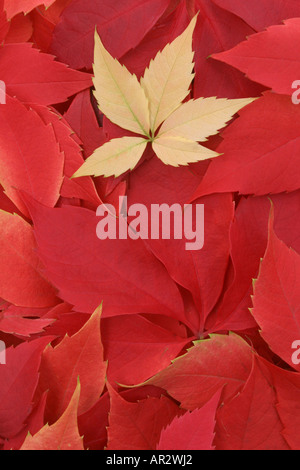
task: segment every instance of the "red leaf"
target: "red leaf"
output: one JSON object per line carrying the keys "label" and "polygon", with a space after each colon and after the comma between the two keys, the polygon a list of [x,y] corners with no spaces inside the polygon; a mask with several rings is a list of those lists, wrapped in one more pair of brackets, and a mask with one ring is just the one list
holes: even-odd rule
{"label": "red leaf", "polygon": [[[189,318],[192,330],[203,333],[204,323],[206,318],[218,300],[227,267],[229,255],[229,230],[233,217],[233,204],[231,194],[221,195],[216,195],[197,201],[197,204],[204,204],[205,210],[205,243],[202,250],[186,251],[186,239],[178,240],[147,240],[147,244],[156,256],[165,266],[173,280],[190,291],[196,304],[197,314],[195,318]],[[193,172],[193,168],[176,168],[162,164],[157,158],[153,158],[135,171],[130,178],[130,185],[128,193],[128,206],[136,203],[143,204],[147,207],[150,215],[152,204],[179,204],[183,206],[189,200],[199,181],[199,177]],[[198,167],[202,169],[202,163]],[[169,181],[167,186],[164,182]]]}
{"label": "red leaf", "polygon": [[282,433],[292,450],[298,450],[300,447],[300,439],[299,435],[295,430],[299,428],[300,422],[299,404],[300,402],[300,377],[299,373],[294,373],[286,371],[277,367],[275,367],[262,359],[259,359],[261,368],[266,376],[271,373],[273,385],[276,391],[277,403],[276,408],[281,422],[284,429]]}
{"label": "red leaf", "polygon": [[169,425],[175,417],[181,414],[181,411],[175,403],[169,399],[163,396],[160,398],[150,398],[134,403],[130,403],[121,398],[113,388],[109,386],[109,390],[111,401],[111,408],[109,417],[108,440],[107,450],[155,450],[160,437],[162,429]]}
{"label": "red leaf", "polygon": [[0,0],[0,40],[1,44],[2,42],[5,38],[9,30],[10,26],[9,22],[7,21],[7,17],[5,11],[3,10],[4,0]]}
{"label": "red leaf", "polygon": [[1,405],[0,414],[0,436],[7,438],[14,437],[23,427],[27,418],[32,410],[32,403],[33,397],[38,381],[38,371],[41,359],[41,355],[45,347],[51,340],[49,337],[36,340],[29,343],[25,343],[15,348],[9,348],[6,352],[6,365],[0,365],[0,380],[1,384],[0,395],[0,401]]}
{"label": "red leaf", "polygon": [[[184,315],[182,301],[178,289],[169,277],[164,268],[152,254],[146,248],[141,240],[99,240],[96,234],[97,218],[94,212],[82,208],[68,207],[52,210],[30,201],[30,211],[34,220],[35,232],[40,254],[45,263],[46,271],[50,279],[59,290],[61,298],[75,306],[77,312],[92,313],[102,300],[104,301],[104,317],[133,313],[156,313],[173,317],[184,321]],[[68,246],[64,241],[68,239]]]}
{"label": "red leaf", "polygon": [[91,91],[87,90],[80,93],[76,96],[64,117],[80,139],[83,145],[84,154],[87,159],[96,149],[104,144],[107,140],[102,128],[100,128],[94,111],[92,106],[90,92]]}
{"label": "red leaf", "polygon": [[7,44],[0,48],[0,58],[1,78],[6,84],[8,95],[15,96],[22,101],[47,105],[64,102],[71,96],[92,86],[91,75],[70,69],[64,64],[54,61],[54,57],[50,55],[41,53],[30,44],[26,43],[22,44]]}
{"label": "red leaf", "polygon": [[164,48],[167,44],[172,42],[177,37],[187,28],[190,21],[186,6],[186,2],[176,0],[170,3],[170,8],[175,3],[177,3],[175,10],[168,13],[167,10],[165,13],[154,26],[146,35],[142,41],[135,48],[130,50],[123,56],[121,60],[131,72],[136,74],[139,78],[144,75],[145,70],[149,65],[150,61],[155,58],[156,54]]}
{"label": "red leaf", "polygon": [[188,412],[180,417],[176,417],[168,427],[162,431],[159,444],[156,450],[214,450],[213,442],[215,434],[214,433],[215,423],[216,425],[215,417],[217,408],[220,398],[220,393],[217,393],[209,402],[200,409],[197,409],[190,413]]}
{"label": "red leaf", "polygon": [[55,321],[50,319],[28,318],[24,317],[15,313],[8,308],[5,312],[0,312],[0,331],[10,334],[27,338],[34,334],[40,333],[44,333],[44,329]]}
{"label": "red leaf", "polygon": [[110,410],[110,399],[107,391],[92,408],[78,418],[78,420],[80,435],[84,436],[84,447],[89,450],[104,450],[107,444],[107,430],[109,423],[108,419],[108,415]]}
{"label": "red leaf", "polygon": [[0,280],[0,297],[19,306],[40,308],[54,306],[57,302],[55,292],[46,279],[41,274],[42,267],[39,259],[36,253],[36,244],[34,238],[32,227],[19,216],[0,211],[0,227],[1,231],[0,256],[1,261]]}
{"label": "red leaf", "polygon": [[289,450],[289,446],[282,435],[283,427],[281,423],[276,409],[277,401],[275,392],[271,384],[265,376],[259,365],[258,360],[254,358],[253,369],[250,376],[241,393],[234,398],[228,403],[221,407],[217,414],[217,425],[216,446],[218,450]]}
{"label": "red leaf", "polygon": [[27,13],[29,12],[38,6],[42,4],[48,7],[56,0],[13,0],[13,2],[10,0],[4,0],[4,7],[7,13],[9,19],[22,12]]}
{"label": "red leaf", "polygon": [[227,11],[219,7],[211,0],[196,0],[196,9],[200,11],[194,37],[195,58],[196,62],[195,68],[196,74],[194,88],[195,97],[202,97],[217,96],[220,98],[242,98],[252,96],[256,96],[261,93],[262,88],[252,83],[239,72],[233,70],[229,67],[215,62],[209,58],[214,53],[226,50],[234,46],[244,39],[255,32],[241,19]]}
{"label": "red leaf", "polygon": [[[232,266],[227,275],[223,296],[206,322],[206,328],[211,332],[224,331],[222,330],[240,331],[257,326],[248,309],[252,306],[251,295],[253,291],[252,280],[257,278],[261,259],[265,254],[268,238],[268,222],[270,210],[270,200],[266,197],[257,197],[255,198],[242,198],[237,206],[234,223],[231,228],[231,256]],[[300,208],[300,191],[288,194],[281,194],[272,196],[275,210],[275,230],[278,236],[287,244],[300,253],[300,241],[299,237],[300,221],[297,215]]]}
{"label": "red leaf", "polygon": [[118,4],[111,0],[75,0],[64,10],[60,22],[54,32],[51,51],[62,61],[77,69],[86,68],[90,70],[93,62],[93,45],[95,25],[101,38],[111,54],[119,58],[131,49],[135,48],[163,14],[168,5],[169,0],[143,0],[139,3],[132,0],[124,0]]}
{"label": "red leaf", "polygon": [[132,315],[128,316],[117,317],[103,320],[101,330],[102,328],[103,343],[105,350],[105,356],[108,361],[108,378],[111,383],[116,382],[124,384],[137,384],[143,382],[169,365],[170,363],[190,341],[187,337],[183,338],[176,335],[160,326],[153,323],[139,315]]}
{"label": "red leaf", "polygon": [[106,369],[107,365],[103,360],[103,351],[100,332],[100,322],[101,308],[98,308],[90,319],[82,328],[78,333],[71,337],[66,336],[60,344],[54,348],[50,346],[43,353],[40,372],[39,393],[49,390],[48,394],[46,412],[46,421],[52,423],[58,419],[64,412],[72,396],[76,387],[77,378],[79,377],[81,384],[81,391],[79,405],[79,415],[90,409],[96,402],[101,395],[105,385]]}
{"label": "red leaf", "polygon": [[51,426],[47,425],[41,429],[35,436],[28,435],[21,449],[22,450],[83,450],[83,441],[79,434],[77,420],[78,405],[80,396],[80,384],[79,381],[73,396],[65,412],[57,422]]}
{"label": "red leaf", "polygon": [[62,181],[64,158],[58,146],[52,126],[46,126],[34,110],[28,109],[16,99],[8,97],[6,105],[0,106],[0,145],[1,149],[0,164],[1,183],[7,195],[25,215],[30,216],[17,190],[23,190],[44,204],[53,207],[57,202]]}
{"label": "red leaf", "polygon": [[44,425],[44,416],[47,394],[45,393],[38,404],[33,410],[29,416],[26,421],[26,425],[22,431],[11,439],[5,441],[4,444],[3,450],[19,450],[25,440],[29,432],[32,435],[36,434]]}
{"label": "red leaf", "polygon": [[71,178],[77,169],[83,164],[84,160],[81,152],[81,148],[77,141],[73,131],[64,118],[54,111],[46,107],[38,105],[33,105],[33,109],[37,112],[47,126],[51,123],[55,136],[55,137],[60,149],[64,154],[65,159],[64,170],[64,179],[60,193],[64,197],[82,199],[91,203],[92,207],[97,208],[101,203],[94,184],[90,177],[85,177],[78,179],[71,180]]}
{"label": "red leaf", "polygon": [[208,340],[196,342],[194,346],[189,350],[187,354],[175,360],[172,365],[147,382],[149,384],[163,388],[175,399],[180,402],[182,407],[188,410],[192,411],[203,406],[223,387],[222,400],[225,401],[231,398],[242,388],[249,376],[251,369],[252,355],[251,348],[238,336],[232,334],[229,336],[222,336],[214,335]]}
{"label": "red leaf", "polygon": [[194,194],[193,199],[216,192],[222,192],[237,191],[242,194],[251,194],[260,195],[292,191],[299,189],[300,149],[300,116],[298,107],[293,104],[290,97],[277,95],[268,92],[260,99],[240,111],[240,117],[223,132],[224,141],[218,148],[218,152],[224,154],[212,161],[205,176]]}
{"label": "red leaf", "polygon": [[21,14],[14,17],[10,22],[10,26],[9,31],[5,38],[5,44],[12,43],[25,42],[30,40],[33,32],[33,28],[31,20],[29,16],[25,16]]}
{"label": "red leaf", "polygon": [[266,28],[271,25],[278,24],[287,19],[300,16],[300,6],[298,2],[293,0],[251,0],[251,2],[245,2],[242,0],[213,0],[214,3],[240,17],[253,28],[258,31]]}
{"label": "red leaf", "polygon": [[284,26],[272,26],[266,31],[252,36],[245,42],[243,42],[231,50],[223,53],[212,56],[219,60],[235,67],[246,74],[250,79],[260,83],[278,93],[291,95],[295,91],[291,86],[299,76],[300,68],[300,55],[293,45],[300,43],[300,19],[296,18],[286,21]]}
{"label": "red leaf", "polygon": [[262,336],[269,345],[271,349],[293,368],[300,370],[300,366],[294,365],[292,359],[293,351],[292,346],[295,341],[300,339],[300,314],[299,310],[300,300],[300,289],[298,284],[298,280],[300,275],[300,256],[278,239],[274,232],[273,226],[274,220],[274,214],[272,209],[269,228],[269,241],[266,253],[261,265],[259,276],[254,286],[253,308],[252,313],[260,327]]}

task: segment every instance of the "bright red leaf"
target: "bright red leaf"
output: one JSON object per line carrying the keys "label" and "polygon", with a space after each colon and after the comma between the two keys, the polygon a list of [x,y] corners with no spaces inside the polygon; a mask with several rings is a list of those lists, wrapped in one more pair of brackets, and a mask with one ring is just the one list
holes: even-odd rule
{"label": "bright red leaf", "polygon": [[248,378],[251,368],[252,355],[250,347],[238,336],[232,334],[229,336],[222,336],[214,335],[209,339],[196,342],[194,346],[189,350],[187,354],[173,361],[172,365],[167,368],[146,383],[160,387],[167,390],[168,394],[181,403],[181,406],[186,409],[192,411],[203,406],[223,387],[222,400],[227,400],[236,394],[243,386]]}
{"label": "bright red leaf", "polygon": [[23,428],[27,419],[33,408],[32,403],[33,397],[38,381],[38,370],[40,365],[42,352],[52,338],[47,338],[41,338],[31,342],[22,344],[16,348],[10,347],[6,353],[6,365],[0,365],[0,378],[1,382],[0,397],[1,406],[0,409],[0,435],[5,438],[10,438],[16,436]]}
{"label": "bright red leaf", "polygon": [[4,0],[4,8],[7,13],[8,18],[10,19],[19,13],[23,12],[26,13],[30,12],[32,10],[36,7],[43,4],[47,7],[54,3],[55,0],[13,0],[13,2],[10,0]]}
{"label": "bright red leaf", "polygon": [[261,98],[239,112],[240,117],[223,132],[222,136],[224,140],[219,146],[217,152],[223,155],[212,160],[207,172],[193,196],[193,200],[207,194],[223,192],[236,191],[242,194],[253,194],[257,196],[272,193],[290,192],[299,189],[300,147],[300,117],[299,108],[293,104],[290,97],[278,95],[268,92]]}
{"label": "bright red leaf", "polygon": [[294,352],[292,348],[294,342],[300,340],[300,314],[299,310],[300,300],[300,290],[298,285],[298,281],[300,274],[300,255],[289,248],[280,241],[274,232],[273,226],[274,216],[273,211],[270,218],[269,235],[269,241],[266,253],[261,265],[260,272],[257,280],[254,285],[253,309],[252,313],[260,327],[262,336],[269,345],[271,349],[291,366],[299,371],[300,366],[293,363],[292,358]]}
{"label": "bright red leaf", "polygon": [[216,446],[218,450],[289,450],[289,447],[282,434],[284,429],[280,421],[276,407],[277,403],[276,393],[260,368],[257,359],[254,358],[253,369],[246,384],[240,394],[235,397],[229,402],[219,409],[217,416],[217,425]]}
{"label": "bright red leaf", "polygon": [[[180,285],[191,292],[197,309],[197,316],[189,318],[192,329],[196,332],[203,331],[205,319],[216,303],[220,294],[220,288],[226,272],[229,254],[229,231],[233,216],[233,204],[231,194],[225,194],[197,200],[197,204],[204,204],[205,210],[205,244],[202,250],[186,251],[186,240],[158,240],[150,239],[146,242],[154,254],[166,267],[171,277]],[[183,206],[187,203],[198,184],[199,178],[193,171],[193,166],[187,169],[183,168],[175,168],[162,164],[158,159],[154,158],[142,166],[131,176],[128,194],[128,205],[143,204],[147,207],[150,215],[152,204],[179,204]],[[205,162],[195,165],[199,170],[205,172]],[[168,181],[168,185],[164,185],[164,181]],[[176,257],[171,255],[176,251]],[[151,221],[149,217],[149,226],[151,226]]]}
{"label": "bright red leaf", "polygon": [[299,373],[295,373],[284,370],[274,366],[268,362],[260,358],[260,367],[265,375],[270,375],[274,387],[276,391],[277,403],[276,408],[282,424],[283,428],[282,434],[292,450],[297,450],[300,446],[300,441],[299,434],[295,431],[300,425],[299,401],[300,395],[300,378]]}
{"label": "bright red leaf", "polygon": [[0,160],[0,168],[1,182],[6,194],[28,218],[29,215],[18,190],[23,190],[40,202],[48,206],[52,207],[57,203],[63,179],[64,155],[60,150],[52,127],[44,123],[34,110],[26,107],[19,101],[14,98],[7,97],[7,104],[0,106],[0,145],[1,149]]}
{"label": "bright red leaf", "polygon": [[88,321],[77,334],[71,337],[66,336],[60,344],[54,348],[50,345],[43,353],[40,372],[39,393],[49,390],[47,399],[46,414],[46,421],[52,423],[58,419],[64,412],[72,396],[76,387],[77,379],[79,377],[81,385],[81,391],[79,405],[79,414],[83,413],[93,406],[101,395],[104,388],[105,382],[107,364],[103,361],[103,352],[100,331],[100,322],[101,308],[98,308]]}
{"label": "bright red leaf", "polygon": [[72,70],[65,65],[54,60],[53,56],[39,52],[28,43],[21,44],[8,44],[1,47],[0,54],[1,79],[6,83],[7,93],[13,97],[15,96],[22,101],[27,102],[31,102],[46,105],[63,102],[73,95],[92,86],[91,76],[88,74]]}
{"label": "bright red leaf", "polygon": [[213,0],[214,3],[240,17],[253,28],[258,31],[266,28],[271,25],[278,24],[289,18],[299,17],[300,13],[300,6],[298,2],[293,0],[251,0],[251,2],[245,2],[242,0]]}
{"label": "bright red leaf", "polygon": [[108,361],[108,378],[111,383],[116,382],[129,385],[134,385],[145,381],[169,365],[170,363],[191,340],[186,337],[181,337],[139,315],[123,315],[125,316],[104,319],[101,327],[105,351],[105,355]]}
{"label": "bright red leaf", "polygon": [[243,42],[231,50],[223,53],[214,55],[213,57],[237,68],[244,73],[251,79],[273,89],[277,93],[292,95],[295,90],[292,86],[295,81],[299,79],[300,65],[300,55],[294,47],[300,40],[300,18],[287,20],[283,26],[272,26],[266,31],[252,36],[245,42]]}
{"label": "bright red leaf", "polygon": [[111,408],[109,417],[108,438],[108,443],[107,450],[155,450],[160,438],[161,431],[172,422],[175,417],[183,413],[176,404],[166,397],[156,398],[148,398],[137,403],[130,403],[126,401],[111,387],[109,388],[111,403]]}
{"label": "bright red leaf", "polygon": [[252,83],[239,72],[223,64],[217,63],[210,58],[213,53],[226,51],[242,41],[248,36],[252,35],[255,31],[245,23],[242,19],[219,7],[211,0],[195,0],[195,11],[200,10],[198,21],[194,36],[194,46],[196,53],[195,57],[196,63],[195,69],[196,71],[194,90],[196,97],[202,97],[217,96],[220,98],[241,98],[260,95],[262,88]]}
{"label": "bright red leaf", "polygon": [[215,434],[214,431],[216,422],[215,419],[216,412],[220,398],[220,393],[217,393],[209,402],[200,409],[197,409],[190,413],[188,412],[180,417],[176,417],[168,427],[162,431],[159,444],[156,450],[214,450],[213,442]]}
{"label": "bright red leaf", "polygon": [[[169,277],[165,269],[146,247],[142,240],[98,240],[96,233],[96,228],[98,221],[94,212],[85,209],[73,207],[67,207],[52,210],[30,201],[30,212],[35,222],[35,233],[41,259],[45,261],[45,268],[49,278],[58,289],[62,299],[76,306],[76,311],[92,313],[103,300],[104,317],[133,313],[154,313],[171,316],[184,321],[184,315],[182,301],[177,287]],[[81,234],[79,239],[77,235],[79,229]],[[64,240],[69,239],[67,247]]]}
{"label": "bright red leaf", "polygon": [[51,50],[60,60],[77,69],[86,68],[90,70],[93,62],[93,44],[95,25],[101,38],[111,54],[119,58],[131,49],[137,46],[162,15],[168,6],[168,0],[143,0],[139,2],[132,0],[125,0],[117,4],[112,0],[75,0],[64,10],[60,22],[54,32]]}
{"label": "bright red leaf", "polygon": [[[54,289],[45,278],[42,273],[43,267],[36,253],[36,244],[33,233],[32,227],[23,219],[17,215],[13,215],[0,210],[0,257],[1,261],[0,282],[0,297],[7,301],[19,306],[36,308],[51,307],[57,303],[56,293]],[[7,330],[9,318],[5,316]],[[11,325],[13,332],[17,332],[15,328]],[[9,321],[13,321],[11,316]],[[39,328],[42,328],[41,323]]]}

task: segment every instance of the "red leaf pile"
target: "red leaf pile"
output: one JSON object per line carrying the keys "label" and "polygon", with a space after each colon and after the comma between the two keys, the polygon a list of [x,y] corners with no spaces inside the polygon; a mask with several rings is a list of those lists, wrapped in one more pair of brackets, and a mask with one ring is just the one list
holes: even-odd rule
{"label": "red leaf pile", "polygon": [[[259,450],[300,449],[300,438],[297,431],[300,420],[300,111],[300,51],[300,3],[290,0],[122,0],[0,0],[0,78],[5,104],[0,104],[0,383],[0,449],[5,450],[147,450]],[[204,144],[222,156],[180,168],[163,165],[149,149],[137,169],[118,178],[71,178],[87,157],[107,141],[127,134],[102,115],[91,92],[95,26],[109,52],[139,78],[156,54],[183,32],[195,14],[199,13],[194,38],[195,74],[190,97],[259,98],[242,110],[221,133]],[[143,204],[150,210],[151,204],[205,204],[205,242],[202,251],[186,251],[184,240],[98,240],[96,209],[101,203],[112,204],[119,211],[119,197],[127,195],[129,204]]]}

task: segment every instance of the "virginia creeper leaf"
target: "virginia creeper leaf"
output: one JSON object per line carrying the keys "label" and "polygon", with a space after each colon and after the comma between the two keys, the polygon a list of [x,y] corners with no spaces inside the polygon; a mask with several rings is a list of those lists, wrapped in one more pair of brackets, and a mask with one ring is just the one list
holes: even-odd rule
{"label": "virginia creeper leaf", "polygon": [[129,170],[133,170],[141,158],[147,146],[147,142],[145,139],[138,137],[124,137],[119,139],[114,139],[97,149],[85,162],[73,176],[76,177],[91,175],[99,176],[103,175],[106,177],[114,175],[119,176]]}
{"label": "virginia creeper leaf", "polygon": [[[164,163],[174,166],[184,165],[218,156],[215,152],[199,145],[196,140],[204,141],[209,135],[214,134],[230,120],[234,113],[253,100],[249,99],[224,105],[224,100],[219,102],[200,100],[180,106],[189,93],[189,88],[193,78],[193,62],[192,39],[197,17],[196,15],[184,33],[159,52],[146,71],[141,81],[145,95],[135,77],[130,72],[108,53],[97,34],[95,38],[95,94],[101,111],[114,123],[128,130],[148,137],[148,142],[153,142],[153,150]],[[123,142],[119,139],[115,139],[99,148],[73,176],[77,177],[89,175],[119,176],[126,171],[134,168],[142,156],[145,149],[146,141],[139,141],[130,137],[123,137]],[[196,128],[201,126],[201,119],[205,119],[204,115],[210,114],[211,124],[205,126],[201,133],[197,132]],[[160,133],[154,135],[161,123],[170,116],[170,121],[166,122]],[[194,120],[194,130],[187,131],[187,124]],[[232,110],[228,110],[220,112],[229,106]],[[150,124],[149,121],[149,105],[150,107]],[[131,151],[132,145],[135,151]]]}
{"label": "virginia creeper leaf", "polygon": [[267,250],[264,258],[262,262],[258,279],[254,285],[253,309],[252,313],[260,327],[262,336],[274,352],[287,362],[292,367],[300,371],[300,366],[294,364],[292,360],[293,351],[292,346],[295,341],[299,339],[300,335],[300,315],[299,311],[300,299],[300,291],[298,287],[298,282],[300,271],[300,255],[290,249],[282,242],[278,238],[274,232],[274,213],[272,208],[269,226],[269,240]]}
{"label": "virginia creeper leaf", "polygon": [[79,434],[77,420],[78,406],[80,395],[80,391],[81,389],[79,381],[76,389],[66,410],[59,420],[51,426],[47,425],[41,429],[35,436],[28,435],[21,449],[22,451],[37,450],[74,450],[83,450],[83,441]]}
{"label": "virginia creeper leaf", "polygon": [[246,42],[242,42],[233,49],[219,54],[213,55],[213,57],[237,68],[244,73],[251,79],[273,89],[277,93],[291,95],[295,91],[292,87],[293,82],[298,79],[300,68],[300,54],[294,49],[293,45],[299,43],[300,37],[300,18],[295,18],[286,21],[284,25],[270,27],[268,30],[257,34],[250,37]]}
{"label": "virginia creeper leaf", "polygon": [[[37,308],[54,306],[57,302],[56,293],[54,289],[42,274],[42,265],[36,253],[36,244],[32,228],[25,220],[18,216],[0,210],[0,258],[1,262],[0,281],[0,297],[7,301],[19,306]],[[4,331],[13,328],[13,325],[8,326],[8,318],[6,318],[6,326],[0,322],[0,328],[4,327]],[[39,332],[42,327],[43,321],[39,327]]]}
{"label": "virginia creeper leaf", "polygon": [[146,70],[141,82],[150,103],[150,116],[151,128],[153,135],[160,125],[171,113],[177,109],[189,93],[189,87],[194,77],[193,72],[194,62],[193,64],[192,38],[196,23],[197,18],[195,17],[183,34],[165,47],[163,51],[158,53],[155,60],[151,61],[149,66]]}
{"label": "virginia creeper leaf", "polygon": [[71,96],[90,87],[92,84],[91,76],[86,73],[76,71],[69,68],[65,65],[54,60],[54,57],[48,54],[41,53],[29,43],[19,44],[7,44],[0,48],[0,58],[1,80],[5,81],[7,92],[10,96],[15,97],[25,102],[30,102],[47,105],[64,102]]}
{"label": "virginia creeper leaf", "polygon": [[214,438],[215,418],[217,408],[220,398],[220,393],[218,392],[209,402],[200,409],[197,409],[190,413],[188,412],[180,417],[176,417],[168,427],[162,431],[159,444],[156,450],[214,450],[213,442]]}
{"label": "virginia creeper leaf", "polygon": [[8,18],[10,19],[12,18],[19,13],[24,12],[24,13],[28,13],[32,10],[38,6],[43,4],[45,7],[49,7],[50,5],[54,3],[55,0],[4,0],[4,8],[7,13]]}
{"label": "virginia creeper leaf", "polygon": [[277,403],[276,393],[260,368],[257,359],[254,357],[254,362],[253,369],[250,376],[241,393],[232,399],[231,401],[220,408],[217,414],[217,428],[216,445],[218,450],[289,450],[289,446],[282,435],[283,426],[279,419],[276,407]]}
{"label": "virginia creeper leaf", "polygon": [[200,142],[208,141],[208,137],[216,134],[225,126],[240,109],[251,103],[254,99],[244,99],[236,100],[218,99],[214,98],[200,98],[196,100],[191,100],[185,103],[165,120],[159,132],[159,136],[172,135]]}
{"label": "virginia creeper leaf", "polygon": [[73,0],[69,6],[64,10],[60,21],[54,31],[51,50],[61,61],[76,69],[91,68],[93,59],[93,41],[95,29],[95,25],[105,45],[113,56],[120,58],[127,52],[136,47],[155,24],[165,11],[168,5],[168,0],[143,0],[139,2],[132,0],[123,0],[117,4],[111,0]]}
{"label": "virginia creeper leaf", "polygon": [[111,121],[120,126],[133,132],[144,135],[148,135],[150,127],[149,116],[149,105],[143,89],[135,76],[131,74],[128,70],[112,57],[104,47],[100,38],[96,32],[95,37],[94,77],[95,95],[100,109]]}
{"label": "virginia creeper leaf", "polygon": [[169,395],[181,403],[181,406],[186,409],[192,411],[203,406],[223,387],[222,400],[226,401],[235,395],[243,386],[247,380],[251,370],[252,360],[251,348],[238,336],[232,334],[229,336],[222,336],[214,335],[209,339],[196,342],[194,346],[189,350],[187,354],[173,361],[172,365],[152,378],[147,383],[166,389]]}
{"label": "virginia creeper leaf", "polygon": [[[49,278],[59,290],[59,295],[66,301],[74,305],[77,312],[91,313],[104,301],[103,317],[135,313],[154,313],[170,316],[184,321],[184,314],[182,301],[177,287],[168,275],[165,269],[151,252],[147,250],[142,240],[123,239],[109,240],[99,240],[96,235],[97,219],[95,212],[79,207],[65,207],[51,210],[38,204],[32,200],[26,200],[34,221],[36,238],[41,259],[45,261],[45,268]],[[82,235],[78,238],[78,228]],[[68,245],[64,242],[69,239]]]}
{"label": "virginia creeper leaf", "polygon": [[[57,202],[62,182],[64,159],[56,140],[52,126],[46,125],[33,109],[28,109],[16,99],[7,97],[7,104],[0,107],[0,182],[8,196],[28,218],[29,215],[18,190],[24,190],[45,205],[54,206]],[[47,178],[47,184],[44,183]]]}
{"label": "virginia creeper leaf", "polygon": [[24,427],[25,421],[33,409],[32,403],[34,394],[38,381],[38,371],[41,359],[41,355],[45,347],[53,339],[49,337],[37,339],[28,343],[24,343],[15,348],[8,348],[6,352],[6,365],[0,365],[0,374],[1,384],[0,397],[1,401],[0,414],[0,434],[2,437],[9,438],[13,437]]}
{"label": "virginia creeper leaf", "polygon": [[98,308],[88,321],[77,334],[71,337],[66,336],[60,344],[54,348],[50,345],[43,353],[40,372],[39,392],[43,392],[49,389],[47,401],[46,415],[47,421],[52,423],[58,419],[64,412],[75,389],[78,376],[81,384],[81,390],[79,404],[79,414],[83,413],[93,406],[101,395],[105,384],[106,370],[107,365],[103,360],[103,351],[100,332],[100,324],[101,308]]}
{"label": "virginia creeper leaf", "polygon": [[158,157],[164,164],[174,166],[176,167],[181,165],[185,166],[190,163],[217,157],[219,156],[219,154],[207,148],[202,146],[193,140],[189,140],[184,138],[166,134],[157,137],[153,144],[153,149]]}
{"label": "virginia creeper leaf", "polygon": [[130,403],[125,400],[109,385],[109,390],[111,402],[111,409],[109,417],[108,438],[108,443],[107,450],[155,450],[159,440],[162,429],[172,422],[176,416],[181,414],[179,407],[171,400],[163,396],[160,398],[148,398],[137,403]]}
{"label": "virginia creeper leaf", "polygon": [[212,160],[207,172],[192,199],[208,194],[219,192],[237,191],[242,194],[253,194],[257,195],[274,194],[284,192],[289,192],[299,189],[299,179],[300,117],[299,108],[292,103],[291,98],[267,92],[264,96],[239,112],[240,118],[231,124],[222,134],[224,141],[218,146],[217,151],[223,155],[219,158]]}

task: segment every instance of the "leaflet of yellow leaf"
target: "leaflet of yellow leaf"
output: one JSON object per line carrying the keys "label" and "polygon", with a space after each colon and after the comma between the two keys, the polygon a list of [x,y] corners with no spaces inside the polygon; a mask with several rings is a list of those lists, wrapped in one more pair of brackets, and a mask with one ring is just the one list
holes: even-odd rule
{"label": "leaflet of yellow leaf", "polygon": [[238,111],[255,100],[257,98],[227,100],[229,99],[219,99],[213,97],[209,98],[200,98],[196,100],[192,100],[185,103],[172,114],[163,124],[159,132],[159,136],[167,135],[179,136],[191,140],[205,142],[209,136],[214,135],[227,124]]}
{"label": "leaflet of yellow leaf", "polygon": [[158,137],[153,144],[153,149],[160,160],[165,164],[174,166],[187,165],[190,163],[217,157],[219,154],[198,144],[197,142],[179,137],[164,135],[165,136]]}
{"label": "leaflet of yellow leaf", "polygon": [[150,125],[149,110],[149,104],[144,91],[136,77],[129,72],[126,67],[121,65],[117,60],[113,58],[105,48],[99,36],[96,31],[95,37],[94,78],[95,94],[100,110],[114,123],[123,128],[139,134],[149,136]]}
{"label": "leaflet of yellow leaf", "polygon": [[73,177],[78,177],[90,175],[99,176],[119,176],[129,170],[131,170],[137,165],[145,150],[148,142],[142,137],[122,137],[124,138],[115,139],[105,144],[99,148],[91,155],[74,175]]}
{"label": "leaflet of yellow leaf", "polygon": [[179,107],[182,102],[189,94],[189,88],[194,76],[193,71],[194,65],[193,61],[194,55],[192,48],[192,40],[197,18],[196,16],[182,35],[166,46],[163,51],[158,53],[154,60],[152,60],[141,81],[142,86],[145,91],[150,104],[150,117],[151,129],[153,134],[167,117]]}

